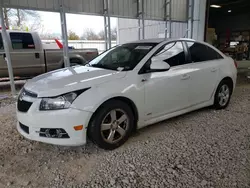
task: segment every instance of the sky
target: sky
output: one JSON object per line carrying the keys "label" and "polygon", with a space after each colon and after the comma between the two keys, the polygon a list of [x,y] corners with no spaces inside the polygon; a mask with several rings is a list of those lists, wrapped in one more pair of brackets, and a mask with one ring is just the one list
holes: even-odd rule
{"label": "sky", "polygon": [[[95,16],[76,14],[66,14],[67,26],[67,30],[71,30],[75,32],[76,34],[80,36],[83,34],[84,30],[89,28],[94,30],[97,33],[102,30],[104,30],[104,18],[100,16]],[[39,11],[39,12],[41,19],[42,30],[39,32],[48,33],[61,33],[60,19],[60,15],[59,13],[49,12],[43,12]],[[111,28],[115,28],[117,24],[117,19],[115,18],[111,18]]]}

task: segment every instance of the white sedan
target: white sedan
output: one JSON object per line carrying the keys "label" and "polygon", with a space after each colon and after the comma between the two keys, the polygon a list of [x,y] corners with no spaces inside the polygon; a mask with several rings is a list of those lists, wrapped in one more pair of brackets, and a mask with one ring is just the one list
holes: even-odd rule
{"label": "white sedan", "polygon": [[203,42],[199,42],[189,39],[154,39],[133,42],[117,46],[101,54],[87,65],[61,69],[38,76],[27,82],[19,95],[17,106],[17,129],[23,136],[29,139],[52,144],[73,146],[86,144],[87,137],[100,147],[106,149],[114,149],[125,143],[132,131],[157,122],[204,107],[213,105],[217,109],[223,109],[228,105],[236,83],[237,72],[236,63],[231,59],[210,45]]}

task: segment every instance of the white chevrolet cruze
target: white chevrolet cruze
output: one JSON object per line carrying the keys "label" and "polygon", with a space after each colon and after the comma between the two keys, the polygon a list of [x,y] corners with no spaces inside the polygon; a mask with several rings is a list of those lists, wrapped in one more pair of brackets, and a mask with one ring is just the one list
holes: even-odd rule
{"label": "white chevrolet cruze", "polygon": [[171,39],[167,40],[156,39],[133,42],[117,46],[103,53],[85,66],[79,66],[58,70],[41,75],[30,80],[26,83],[19,95],[17,106],[18,131],[28,139],[59,145],[75,146],[85,144],[87,137],[100,147],[106,149],[113,149],[118,147],[126,141],[133,130],[179,115],[201,108],[212,105],[217,109],[224,109],[228,104],[236,83],[237,69],[234,61],[213,47],[208,44],[188,39]]}

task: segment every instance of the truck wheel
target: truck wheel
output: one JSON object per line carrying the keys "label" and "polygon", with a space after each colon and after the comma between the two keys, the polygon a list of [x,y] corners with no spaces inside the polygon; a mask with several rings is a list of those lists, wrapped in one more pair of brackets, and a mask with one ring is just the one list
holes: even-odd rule
{"label": "truck wheel", "polygon": [[86,65],[86,60],[84,60],[77,58],[70,58],[70,66],[82,65],[82,66]]}
{"label": "truck wheel", "polygon": [[[87,64],[87,62],[84,58],[84,60],[77,58],[70,58],[70,66],[72,66],[70,67],[79,65],[83,66]],[[64,62],[63,61],[62,68],[65,68]]]}

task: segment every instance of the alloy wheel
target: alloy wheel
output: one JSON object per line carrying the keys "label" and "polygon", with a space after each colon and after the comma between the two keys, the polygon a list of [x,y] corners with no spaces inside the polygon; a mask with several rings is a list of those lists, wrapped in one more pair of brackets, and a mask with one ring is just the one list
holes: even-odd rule
{"label": "alloy wheel", "polygon": [[129,120],[128,116],[125,111],[124,111],[121,109],[113,109],[103,118],[101,126],[101,134],[104,140],[109,143],[113,144],[118,142],[120,140],[125,136],[127,131],[129,127]]}
{"label": "alloy wheel", "polygon": [[230,90],[228,86],[229,85],[223,84],[225,85],[222,85],[219,91],[218,95],[219,103],[221,106],[225,106],[227,104],[230,97]]}

